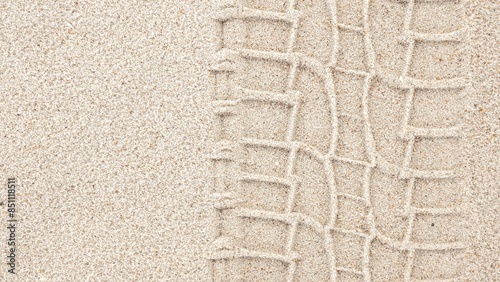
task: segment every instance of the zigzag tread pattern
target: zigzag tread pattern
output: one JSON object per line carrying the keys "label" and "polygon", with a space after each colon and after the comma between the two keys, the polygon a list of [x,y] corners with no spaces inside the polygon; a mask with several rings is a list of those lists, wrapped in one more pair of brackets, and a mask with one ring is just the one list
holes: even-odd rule
{"label": "zigzag tread pattern", "polygon": [[[382,281],[374,273],[373,266],[379,258],[375,256],[374,245],[378,244],[403,255],[404,264],[397,280],[402,281],[460,281],[460,274],[450,277],[440,274],[435,277],[415,276],[417,263],[426,265],[419,256],[457,254],[455,260],[467,247],[463,240],[440,242],[414,240],[416,226],[420,217],[440,218],[462,214],[462,207],[420,207],[414,205],[416,183],[420,181],[441,181],[459,177],[453,169],[422,169],[411,166],[416,143],[422,140],[452,140],[461,138],[460,124],[446,127],[426,127],[410,125],[415,99],[420,90],[461,90],[468,86],[465,78],[425,79],[410,76],[416,46],[421,43],[444,44],[461,42],[466,33],[463,29],[442,33],[428,33],[412,30],[412,24],[418,0],[396,1],[405,12],[400,44],[405,48],[404,64],[398,77],[388,76],[378,69],[370,24],[370,0],[362,0],[362,26],[339,22],[338,0],[325,0],[331,27],[331,55],[327,63],[295,50],[303,13],[296,8],[298,0],[288,0],[277,10],[249,7],[242,1],[223,1],[214,17],[217,27],[218,40],[214,59],[210,67],[214,82],[213,109],[218,121],[216,134],[217,150],[211,158],[214,169],[211,201],[214,209],[213,241],[210,257],[213,268],[213,281],[250,281],[247,262],[268,261],[259,269],[266,274],[266,266],[272,271],[271,262],[278,262],[284,272],[267,281],[308,281],[299,270],[306,259],[297,249],[300,229],[305,226],[318,237],[325,256],[327,273],[325,277],[314,277],[315,281],[347,281],[347,276],[354,281]],[[400,163],[391,163],[378,152],[372,128],[369,101],[374,80],[381,81],[389,87],[401,90],[405,95],[399,138],[406,146]],[[323,82],[329,114],[330,133],[326,152],[297,138],[301,109],[306,94],[296,89],[299,72],[306,69],[313,73]],[[374,177],[378,172],[405,183],[404,202],[400,215],[404,222],[402,238],[394,238],[382,231],[376,221],[373,193]],[[328,189],[325,219],[296,210],[299,193],[308,179],[297,174],[299,156],[306,156],[318,164],[323,176],[320,180]],[[287,120],[282,140],[249,136],[238,125],[245,121],[241,115],[250,102],[259,105],[271,105],[286,112]],[[272,91],[248,88],[242,85],[240,76],[248,71],[241,65],[244,60],[257,60],[288,65],[284,91]],[[247,48],[248,31],[246,24],[260,21],[271,22],[287,26],[289,32],[284,50],[278,51]],[[242,246],[248,239],[245,220],[279,224],[286,227],[286,238],[283,242],[282,251],[254,249]],[[281,209],[270,210],[248,207],[242,191],[246,182],[258,185],[278,185],[287,191]],[[341,73],[358,77],[362,82],[362,89],[360,114],[340,113],[334,73]],[[243,168],[248,161],[245,152],[249,147],[285,152],[283,173],[278,176],[265,172],[248,172]],[[341,121],[344,117],[361,123],[364,150],[367,158],[359,159],[339,154]],[[367,68],[363,70],[341,66],[339,62],[341,31],[347,31],[361,36]],[[361,168],[361,192],[357,194],[338,191],[334,163],[344,164]],[[338,242],[333,233],[357,242],[360,252],[357,267],[345,266],[335,246]],[[339,223],[342,202],[356,203],[363,212],[363,228],[345,227]],[[225,41],[226,32],[231,32],[230,43]]]}

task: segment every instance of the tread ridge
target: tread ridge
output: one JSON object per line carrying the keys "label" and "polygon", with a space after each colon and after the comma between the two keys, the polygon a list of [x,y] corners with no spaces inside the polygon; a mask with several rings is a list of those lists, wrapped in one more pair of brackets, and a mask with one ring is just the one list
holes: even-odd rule
{"label": "tread ridge", "polygon": [[[467,80],[461,77],[438,80],[413,78],[409,74],[416,42],[460,42],[465,34],[463,30],[440,34],[434,34],[412,31],[410,27],[414,12],[415,0],[400,1],[406,8],[406,12],[401,43],[407,45],[405,61],[401,75],[396,78],[377,73],[374,50],[371,37],[369,17],[370,0],[363,0],[363,26],[348,25],[338,22],[336,0],[326,0],[332,26],[332,53],[328,65],[294,50],[301,15],[300,11],[295,10],[296,0],[288,0],[287,12],[274,12],[245,7],[238,1],[225,5],[215,18],[222,31],[222,23],[231,20],[265,20],[285,22],[291,26],[286,52],[266,51],[247,49],[242,45],[232,49],[226,48],[221,40],[218,45],[217,59],[210,71],[216,73],[237,72],[237,62],[241,57],[283,62],[290,65],[285,93],[276,93],[243,88],[236,83],[230,87],[238,93],[237,99],[214,101],[214,114],[221,116],[238,114],[238,105],[244,101],[273,102],[281,103],[292,109],[287,127],[285,141],[236,137],[234,142],[221,142],[219,150],[212,160],[225,160],[238,163],[238,148],[247,145],[282,149],[288,151],[285,177],[275,177],[264,175],[243,173],[237,169],[233,173],[238,181],[256,181],[282,184],[290,188],[285,213],[239,208],[236,194],[213,193],[217,201],[230,203],[213,205],[217,209],[231,209],[234,217],[248,217],[285,222],[289,228],[284,255],[263,252],[234,247],[230,250],[219,248],[212,260],[216,260],[239,257],[272,259],[284,262],[288,265],[287,281],[295,281],[297,265],[300,258],[293,250],[299,223],[307,225],[322,237],[325,250],[329,259],[330,281],[338,281],[338,272],[346,272],[363,277],[363,281],[371,281],[370,256],[372,241],[378,240],[392,248],[407,252],[407,258],[404,274],[404,281],[411,281],[416,251],[433,251],[463,249],[467,247],[463,242],[439,243],[418,243],[411,240],[416,216],[421,214],[435,216],[461,213],[461,208],[419,208],[411,206],[416,179],[443,179],[456,177],[455,172],[450,170],[419,170],[411,167],[416,138],[438,139],[459,138],[461,129],[459,125],[443,128],[430,128],[416,127],[409,124],[416,89],[459,89],[467,86]],[[399,138],[407,143],[401,168],[387,161],[377,153],[369,119],[370,114],[368,102],[372,80],[379,77],[391,87],[408,90]],[[332,131],[328,153],[324,154],[310,145],[294,140],[295,132],[301,100],[301,93],[293,89],[299,67],[309,68],[324,81],[330,107]],[[337,104],[333,72],[352,74],[363,78],[362,115],[356,118],[363,122],[365,148],[369,161],[363,161],[337,156],[338,128],[338,119],[341,114],[337,112]],[[371,202],[370,187],[371,175],[375,169],[408,181],[403,214],[408,220],[403,240],[397,241],[385,235],[377,228]],[[323,225],[311,216],[293,211],[296,195],[301,180],[293,173],[298,151],[306,153],[322,164],[330,194],[330,216],[327,224]],[[339,33],[340,28],[362,35],[367,63],[367,71],[338,67]],[[362,269],[358,270],[337,266],[331,235],[332,231],[363,239]],[[362,197],[338,192],[334,179],[332,161],[352,164],[364,167]],[[339,197],[347,198],[363,204],[367,209],[366,220],[369,230],[364,233],[337,227]],[[221,240],[216,239],[214,245],[221,245]],[[455,277],[441,281],[455,281]],[[223,242],[225,237],[216,232]],[[237,244],[237,239],[230,242]]]}

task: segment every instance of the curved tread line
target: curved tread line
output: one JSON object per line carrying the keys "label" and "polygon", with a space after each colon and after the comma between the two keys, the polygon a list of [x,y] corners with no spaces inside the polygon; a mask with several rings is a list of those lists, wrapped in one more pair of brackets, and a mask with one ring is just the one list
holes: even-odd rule
{"label": "curved tread line", "polygon": [[365,198],[352,195],[353,194],[343,193],[337,193],[338,197],[343,197],[354,201],[359,202],[365,205],[366,206],[368,206],[368,204]]}
{"label": "curved tread line", "polygon": [[370,75],[370,73],[360,70],[348,69],[340,67],[336,66],[338,67],[331,66],[331,69],[332,67],[334,71],[342,72],[343,73],[353,75],[365,77],[369,75]]}
{"label": "curved tread line", "polygon": [[363,117],[358,116],[353,114],[345,113],[339,113],[339,117],[343,117],[359,121],[364,121]]}
{"label": "curved tread line", "polygon": [[[293,253],[293,247],[295,239],[296,233],[297,233],[298,221],[294,221],[291,225],[290,228],[289,239],[286,245],[286,246],[285,250],[287,254],[289,254]],[[295,275],[297,264],[294,260],[289,266],[288,273],[287,282],[293,282]]]}
{"label": "curved tread line", "polygon": [[459,89],[467,87],[468,85],[467,79],[465,77],[461,77],[444,79],[420,79],[409,77],[399,77],[388,75],[381,75],[377,72],[377,77],[379,78],[390,87],[398,89],[409,89],[413,88],[418,89],[428,89],[432,90],[447,89]]}
{"label": "curved tread line", "polygon": [[423,33],[412,31],[408,31],[406,35],[402,40],[407,42],[411,40],[419,41],[432,42],[460,42],[463,40],[462,38],[465,32],[465,29],[460,29],[452,32],[435,34],[431,33]]}
{"label": "curved tread line", "polygon": [[232,209],[236,207],[244,201],[240,199],[236,197],[238,196],[233,193],[211,193],[211,198],[213,202],[213,207],[217,210],[223,210]]}
{"label": "curved tread line", "polygon": [[413,88],[409,89],[407,94],[406,97],[405,106],[402,121],[402,127],[400,135],[403,139],[408,136],[408,140],[414,137],[414,135],[408,134],[408,124],[410,119],[412,104],[414,100],[414,96],[415,90],[416,89]]}
{"label": "curved tread line", "polygon": [[223,250],[215,251],[212,255],[210,259],[213,260],[229,259],[242,258],[259,258],[264,259],[275,260],[283,262],[289,264],[295,261],[300,259],[297,253],[293,253],[290,255],[283,255],[275,253],[256,251],[243,248],[236,248],[233,250]]}
{"label": "curved tread line", "polygon": [[407,282],[411,281],[412,280],[411,276],[413,271],[414,264],[414,260],[415,250],[414,251],[413,249],[408,251],[408,257],[404,272],[404,281]]}
{"label": "curved tread line", "polygon": [[223,116],[228,115],[235,115],[236,113],[236,107],[239,101],[235,100],[217,100],[219,101],[214,101],[213,100],[212,105],[214,108],[214,113],[217,115]]}
{"label": "curved tread line", "polygon": [[329,9],[330,13],[330,19],[332,27],[332,45],[333,43],[330,64],[332,66],[336,66],[337,64],[337,60],[339,49],[339,28],[337,16],[337,7],[336,0],[326,0],[327,8]]}
{"label": "curved tread line", "polygon": [[393,175],[398,176],[402,179],[409,179],[413,178],[426,179],[440,179],[451,178],[455,177],[454,171],[450,170],[420,170],[411,168],[407,169],[405,173],[401,175],[402,168],[399,167],[393,164],[388,162],[377,153],[376,155],[377,163],[377,167],[384,173]]}
{"label": "curved tread line", "polygon": [[214,19],[222,22],[230,20],[238,19],[240,20],[247,19],[264,20],[281,21],[289,23],[293,23],[297,21],[300,16],[300,12],[295,10],[290,11],[290,10],[286,13],[270,11],[249,8],[242,5],[238,5],[238,7],[231,7],[225,8],[220,11],[214,15]]}
{"label": "curved tread line", "polygon": [[235,211],[235,215],[241,217],[253,218],[268,219],[277,221],[285,223],[291,225],[297,222],[305,225],[311,228],[318,234],[322,235],[324,230],[324,226],[318,221],[312,217],[301,213],[296,212],[288,213],[281,213],[269,211],[251,209],[241,208],[237,208]]}
{"label": "curved tread line", "polygon": [[410,164],[412,159],[413,152],[415,140],[415,136],[411,136],[407,143],[401,171],[400,172],[400,178],[405,179],[407,179],[407,173],[410,168]]}
{"label": "curved tread line", "polygon": [[224,140],[217,142],[218,144],[217,148],[215,151],[209,158],[213,160],[220,160],[235,161],[239,158],[238,154],[238,150],[235,148],[239,145],[237,143],[226,140]]}
{"label": "curved tread line", "polygon": [[293,176],[285,178],[259,174],[245,173],[241,173],[240,180],[243,181],[254,181],[280,184],[291,187],[292,186],[296,185],[300,182],[296,176]]}
{"label": "curved tread line", "polygon": [[412,207],[411,212],[417,215],[437,215],[435,216],[444,215],[456,215],[461,213],[462,212],[460,207],[456,208],[451,207],[443,208],[422,208]]}
{"label": "curved tread line", "polygon": [[336,232],[347,235],[350,235],[366,239],[367,238],[371,237],[370,236],[364,233],[359,232],[347,229],[339,228],[329,228],[331,231]]}
{"label": "curved tread line", "polygon": [[368,155],[369,163],[369,167],[376,167],[375,143],[374,139],[369,120],[369,108],[368,101],[370,85],[371,85],[372,75],[367,75],[364,82],[364,87],[362,99],[362,113],[364,121],[365,133],[365,139],[366,151]]}
{"label": "curved tread line", "polygon": [[237,101],[255,101],[272,102],[281,103],[290,106],[296,105],[300,98],[300,93],[297,91],[291,92],[293,91],[287,91],[289,92],[284,94],[275,92],[261,91],[244,88],[237,86],[239,87],[235,87],[237,91],[239,91],[241,99],[240,97]]}
{"label": "curved tread line", "polygon": [[349,268],[341,267],[337,267],[337,271],[340,272],[344,272],[360,276],[364,276],[364,272]]}
{"label": "curved tread line", "polygon": [[408,140],[413,137],[440,139],[449,138],[456,138],[460,137],[461,130],[460,126],[454,126],[443,128],[426,128],[410,126],[407,126],[405,135],[401,136],[401,139]]}
{"label": "curved tread line", "polygon": [[366,218],[366,222],[369,228],[369,236],[365,240],[364,248],[363,253],[363,260],[362,262],[365,281],[371,281],[370,261],[371,246],[373,241],[376,237],[377,232],[371,199],[370,181],[373,168],[367,166],[364,171],[363,192],[363,196],[367,204],[368,208],[368,213]]}
{"label": "curved tread line", "polygon": [[351,31],[360,33],[364,33],[364,28],[362,27],[351,25],[344,24],[338,23],[337,26],[339,28]]}
{"label": "curved tread line", "polygon": [[363,161],[351,159],[335,156],[331,156],[330,159],[334,161],[336,161],[348,163],[361,166],[370,167],[374,168],[376,165],[375,163],[371,163]]}
{"label": "curved tread line", "polygon": [[467,248],[466,244],[460,241],[456,242],[446,243],[421,243],[409,242],[406,244],[402,242],[393,239],[387,236],[382,234],[381,232],[377,231],[376,238],[385,244],[395,249],[403,251],[417,250],[428,251],[453,250],[458,250]]}

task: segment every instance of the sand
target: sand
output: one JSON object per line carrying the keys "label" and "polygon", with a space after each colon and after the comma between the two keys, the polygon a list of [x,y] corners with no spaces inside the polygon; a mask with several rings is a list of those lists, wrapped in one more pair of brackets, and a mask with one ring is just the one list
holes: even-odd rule
{"label": "sand", "polygon": [[[216,1],[70,1],[55,3],[44,1],[2,1],[0,5],[1,99],[1,171],[4,185],[2,217],[8,228],[8,178],[16,178],[15,232],[4,227],[0,244],[2,258],[15,253],[15,275],[8,272],[14,265],[1,264],[1,281],[500,281],[500,233],[499,142],[500,118],[498,90],[498,5],[487,1],[413,0],[348,1],[344,0]],[[15,251],[8,245],[14,235]]]}

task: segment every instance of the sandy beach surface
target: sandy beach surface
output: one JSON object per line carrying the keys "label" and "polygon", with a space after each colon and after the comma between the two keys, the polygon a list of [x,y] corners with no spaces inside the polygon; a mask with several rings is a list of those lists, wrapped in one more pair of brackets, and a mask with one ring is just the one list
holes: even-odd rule
{"label": "sandy beach surface", "polygon": [[421,0],[314,0],[118,1],[0,1],[0,174],[2,178],[0,252],[4,261],[0,267],[0,281],[453,281],[500,281],[500,177],[499,20],[499,6],[495,1]]}

